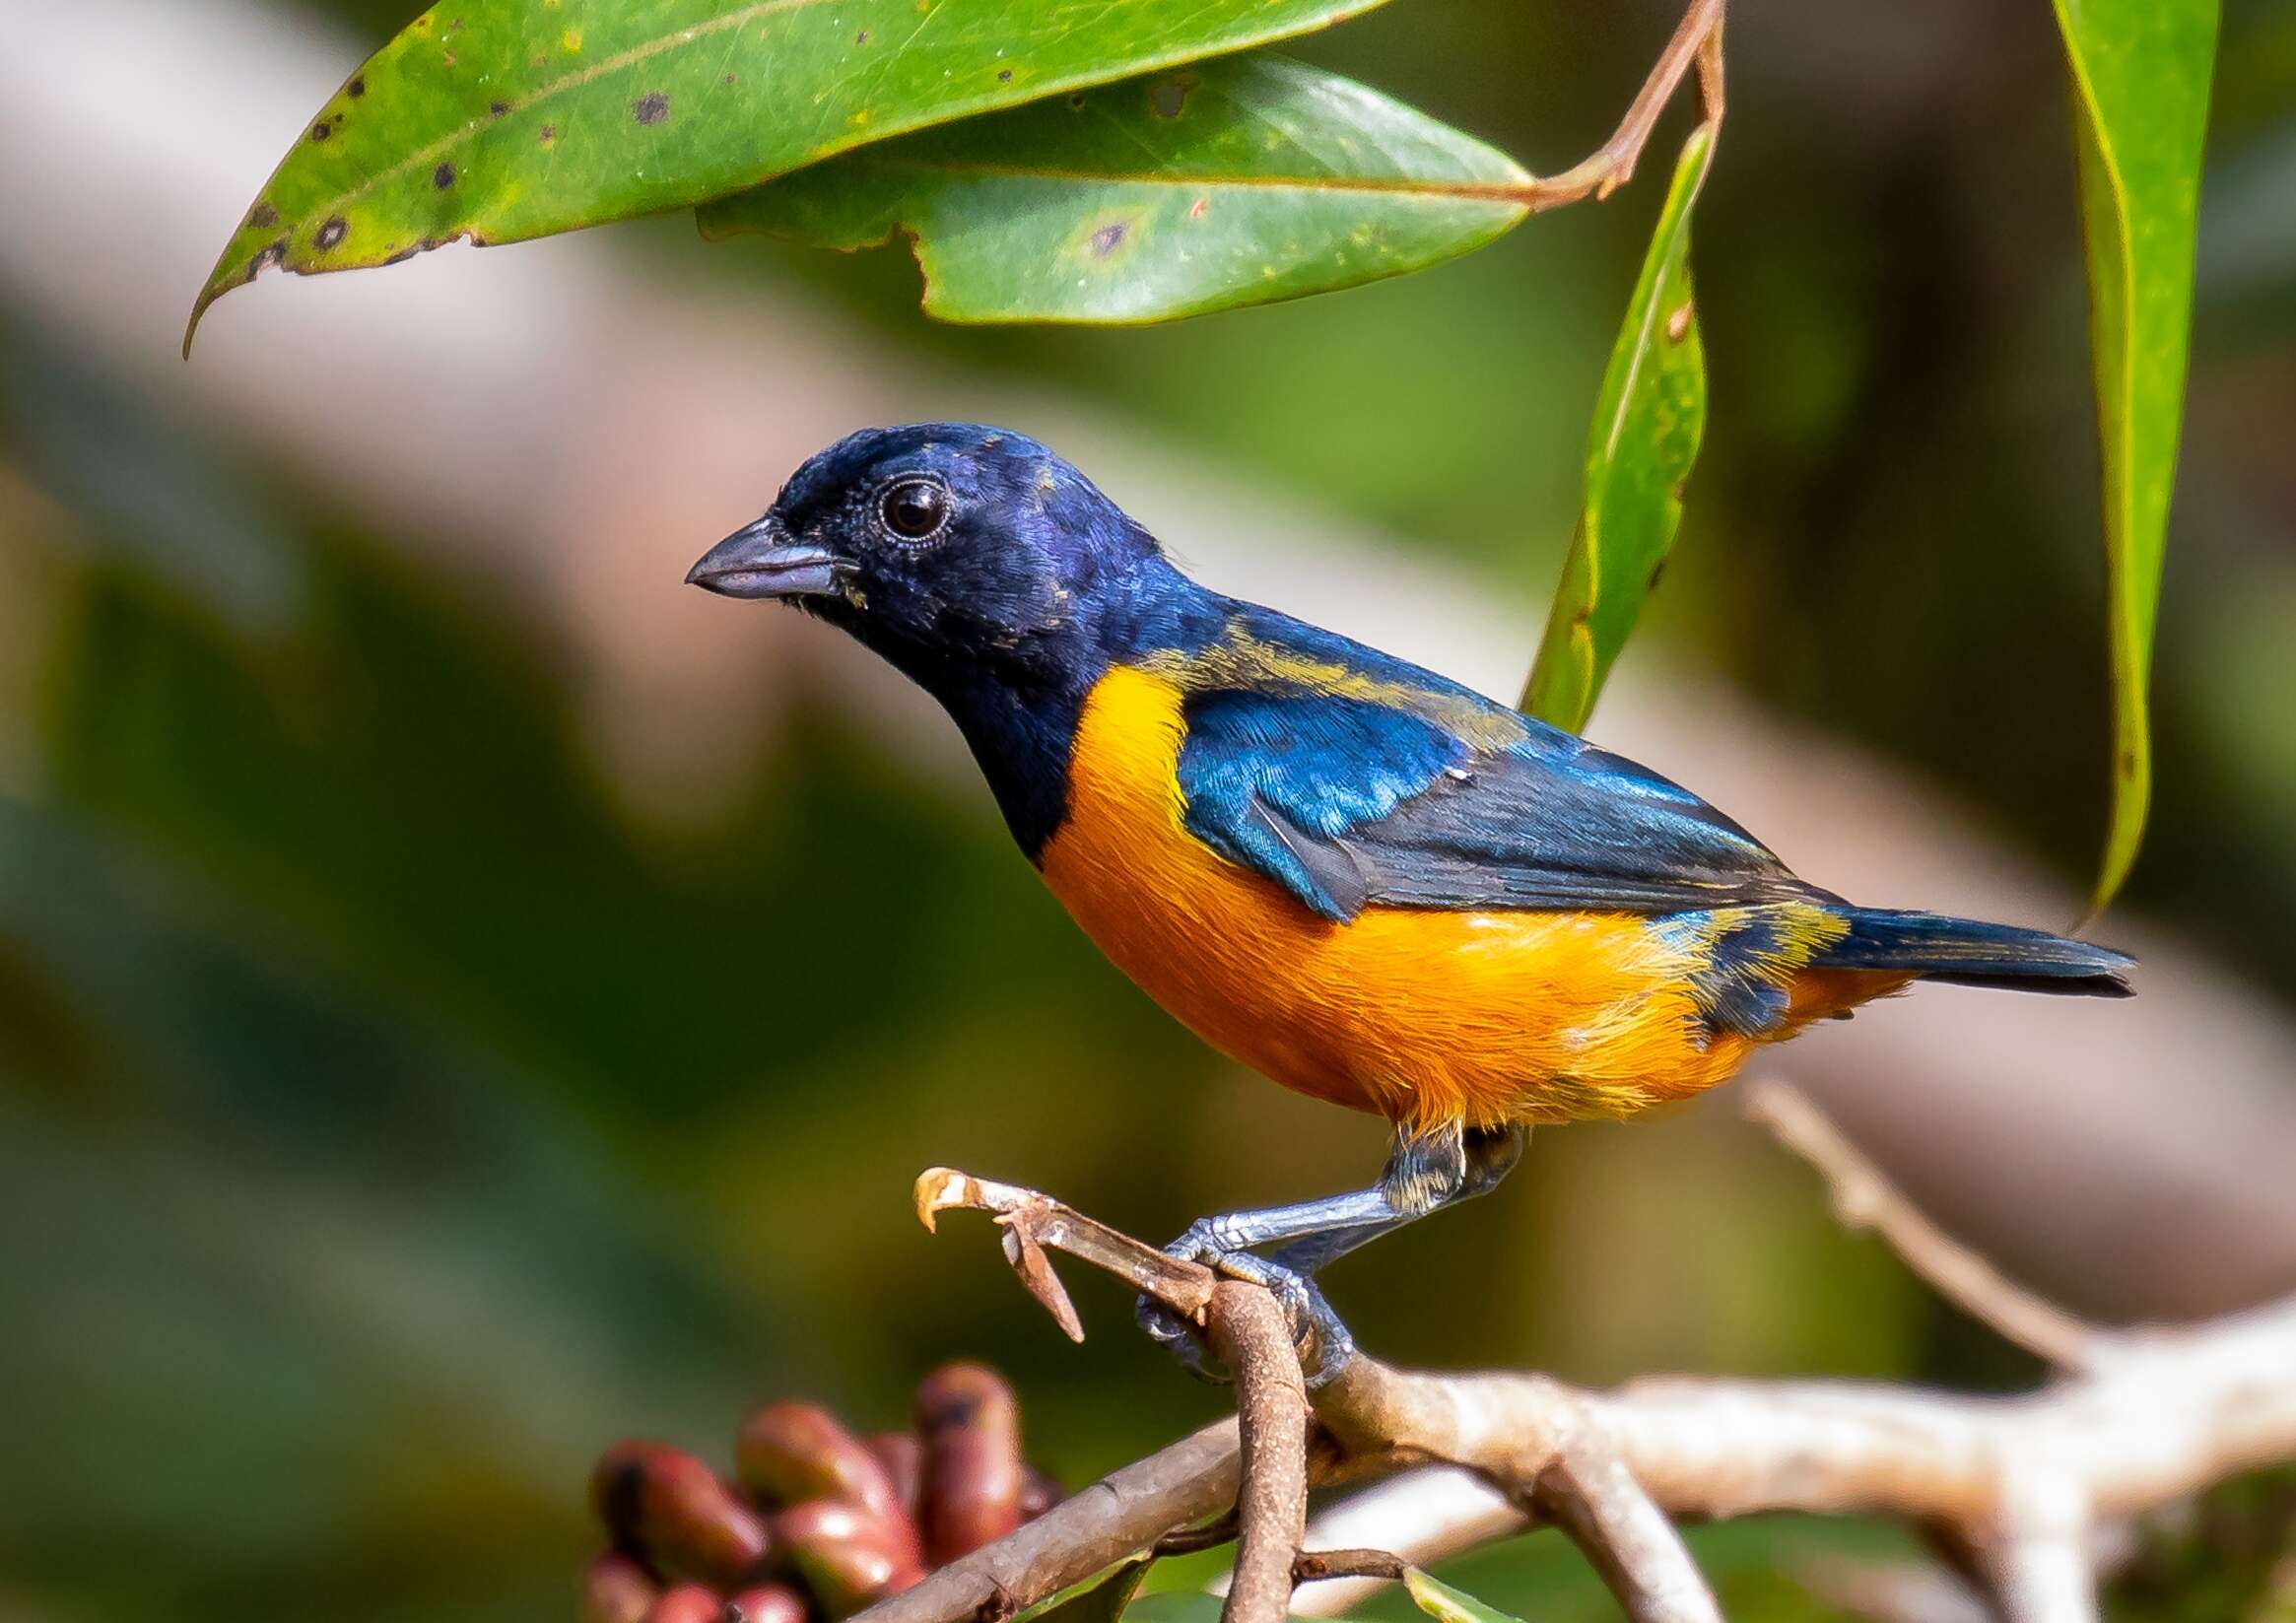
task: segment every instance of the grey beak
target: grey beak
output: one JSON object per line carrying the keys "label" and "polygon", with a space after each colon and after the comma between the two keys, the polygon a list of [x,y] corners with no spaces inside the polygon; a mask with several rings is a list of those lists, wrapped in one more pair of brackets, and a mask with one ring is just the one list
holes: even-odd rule
{"label": "grey beak", "polygon": [[835,593],[844,561],[828,549],[789,537],[777,518],[768,515],[732,534],[709,551],[688,573],[687,582],[723,596],[747,599],[779,599]]}

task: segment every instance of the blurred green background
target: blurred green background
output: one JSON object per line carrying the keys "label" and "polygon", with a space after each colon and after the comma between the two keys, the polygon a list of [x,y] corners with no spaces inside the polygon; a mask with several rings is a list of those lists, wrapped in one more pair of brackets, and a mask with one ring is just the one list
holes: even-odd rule
{"label": "blurred green background", "polygon": [[[17,74],[78,76],[92,124],[62,128],[0,97],[12,165],[86,217],[14,207],[0,298],[0,1598],[5,1618],[565,1618],[591,1535],[579,1505],[586,1462],[614,1436],[648,1432],[719,1455],[745,1403],[803,1391],[887,1425],[925,1367],[958,1353],[999,1362],[1022,1388],[1035,1454],[1073,1484],[1218,1411],[1128,1330],[1128,1304],[1080,1284],[1091,1341],[1069,1348],[1009,1284],[984,1231],[916,1229],[908,1180],[936,1161],[1029,1180],[1148,1236],[1208,1210],[1340,1187],[1377,1165],[1377,1127],[1287,1098],[1204,1051],[1097,958],[1012,853],[985,796],[802,630],[804,656],[720,677],[773,689],[774,723],[716,731],[708,684],[687,696],[709,792],[633,777],[596,722],[607,654],[643,664],[677,636],[652,598],[595,593],[575,616],[536,583],[588,566],[359,478],[360,432],[331,460],[279,430],[300,405],[368,386],[325,349],[257,348],[234,305],[294,299],[310,334],[363,319],[327,288],[265,283],[221,308],[188,374],[143,335],[173,325],[261,167],[359,55],[406,20],[387,2],[48,5]],[[1641,645],[1938,782],[2072,895],[2100,838],[2107,718],[2093,433],[2062,64],[2045,3],[1842,9],[1781,0],[1732,16],[1730,111],[1695,246],[1715,403],[1677,558]],[[1519,618],[1526,660],[1571,528],[1587,411],[1658,190],[1648,175],[1609,204],[1544,218],[1463,263],[1361,292],[1145,332],[936,330],[918,319],[908,258],[700,244],[678,220],[496,255],[391,289],[397,320],[525,263],[610,279],[631,317],[742,306],[803,333],[813,372],[759,380],[791,403],[903,398],[910,365],[934,380],[908,415],[1016,397],[1143,439],[1214,481],[1343,517]],[[1399,1360],[1536,1363],[1590,1381],[1661,1366],[2016,1383],[2032,1371],[1951,1318],[1723,1110],[1544,1136],[1518,1184],[1336,1272],[1333,1291],[1365,1342]],[[2159,647],[2160,800],[2127,910],[2201,950],[2262,1003],[2296,991],[2296,9],[2247,0],[2227,7],[2203,218],[2193,390]],[[1653,6],[1400,0],[1302,47],[1553,170],[1599,141],[1672,20]],[[143,215],[134,153],[181,141],[164,107],[197,108],[233,139],[196,210]],[[1752,1527],[1708,1546],[1747,1618],[1820,1615],[1769,1573],[1806,1529]],[[1538,1540],[1471,1567],[1490,1597],[1546,1616],[1593,1602]],[[640,501],[601,522],[683,562],[748,514],[689,530]],[[610,350],[670,408],[681,392],[605,325],[560,336],[570,357]],[[281,86],[230,42],[293,36],[317,75]],[[497,363],[478,343],[428,383],[441,403]],[[738,471],[762,507],[792,456]],[[146,23],[210,52],[133,45]],[[499,513],[566,498],[498,488]],[[676,569],[626,576],[666,597]]]}

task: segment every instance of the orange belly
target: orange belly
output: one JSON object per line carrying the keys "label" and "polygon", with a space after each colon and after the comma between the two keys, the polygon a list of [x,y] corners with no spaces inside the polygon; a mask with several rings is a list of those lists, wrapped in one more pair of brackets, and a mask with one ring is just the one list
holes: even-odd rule
{"label": "orange belly", "polygon": [[[1697,944],[1634,915],[1512,911],[1445,912],[1371,907],[1345,924],[1318,918],[1278,885],[1222,858],[1185,831],[1175,772],[1182,736],[1180,687],[1163,677],[1121,668],[1102,680],[1087,703],[1071,754],[1069,818],[1041,854],[1045,880],[1107,956],[1210,1045],[1292,1089],[1423,1128],[1455,1120],[1480,1125],[1625,1115],[1713,1086],[1733,1074],[1754,1043],[1743,1036],[1709,1034],[1690,995]],[[1795,1000],[1793,1025],[1834,1005],[1829,992]]]}

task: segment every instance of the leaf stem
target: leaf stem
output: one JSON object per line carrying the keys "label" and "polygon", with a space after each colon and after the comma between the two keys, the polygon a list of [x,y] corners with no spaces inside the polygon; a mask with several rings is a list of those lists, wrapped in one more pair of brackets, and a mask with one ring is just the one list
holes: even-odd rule
{"label": "leaf stem", "polygon": [[1719,126],[1724,109],[1722,47],[1724,0],[1692,0],[1669,41],[1613,134],[1600,148],[1573,169],[1515,190],[1533,211],[1592,197],[1599,202],[1630,180],[1655,123],[1693,64],[1697,64],[1705,122]]}

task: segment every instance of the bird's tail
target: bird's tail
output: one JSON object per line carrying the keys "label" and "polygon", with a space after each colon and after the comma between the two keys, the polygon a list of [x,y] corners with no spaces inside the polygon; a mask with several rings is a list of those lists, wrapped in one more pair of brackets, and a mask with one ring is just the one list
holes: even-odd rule
{"label": "bird's tail", "polygon": [[2036,930],[1911,911],[1854,909],[1848,912],[1849,932],[1820,951],[1812,968],[1900,972],[1938,981],[2050,993],[2125,997],[2132,991],[2123,974],[2134,961],[2121,952]]}

